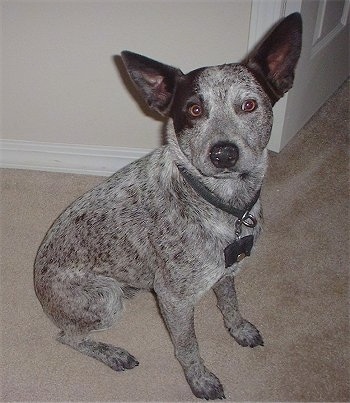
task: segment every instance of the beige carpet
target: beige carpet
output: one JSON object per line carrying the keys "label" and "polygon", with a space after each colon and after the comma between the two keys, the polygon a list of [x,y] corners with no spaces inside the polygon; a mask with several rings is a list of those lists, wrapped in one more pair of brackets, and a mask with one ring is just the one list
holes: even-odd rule
{"label": "beige carpet", "polygon": [[[201,351],[207,365],[222,381],[228,401],[349,401],[349,214],[348,104],[349,85],[345,84],[339,92],[324,106],[281,154],[271,156],[270,169],[263,194],[266,225],[258,252],[247,261],[247,268],[238,275],[237,284],[242,312],[262,331],[266,347],[253,349],[241,348],[225,330],[212,291],[201,301],[196,312],[196,322]],[[125,347],[140,360],[140,366],[124,373],[116,373],[98,362],[57,343],[54,339],[57,330],[44,315],[34,293],[32,283],[32,264],[40,241],[53,220],[69,202],[102,179],[95,177],[4,169],[1,174],[1,231],[2,235],[1,254],[1,400],[6,401],[195,401],[185,380],[180,366],[174,357],[171,343],[152,294],[141,294],[129,301],[120,325],[115,329],[94,334],[96,338]]]}

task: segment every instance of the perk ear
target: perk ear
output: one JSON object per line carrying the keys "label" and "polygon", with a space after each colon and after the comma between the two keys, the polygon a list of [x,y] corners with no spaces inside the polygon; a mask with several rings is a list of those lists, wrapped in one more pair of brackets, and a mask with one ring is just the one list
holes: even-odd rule
{"label": "perk ear", "polygon": [[162,115],[166,115],[170,108],[171,104],[176,88],[178,78],[184,75],[179,69],[164,64],[135,53],[127,51],[122,51],[121,56],[124,64],[132,80],[142,96],[151,108],[157,111]]}
{"label": "perk ear", "polygon": [[294,79],[294,72],[301,52],[302,34],[302,21],[300,13],[293,13],[281,21],[272,31],[252,55],[248,59],[247,65],[253,72],[265,89],[270,97],[273,104],[279,99],[292,87]]}

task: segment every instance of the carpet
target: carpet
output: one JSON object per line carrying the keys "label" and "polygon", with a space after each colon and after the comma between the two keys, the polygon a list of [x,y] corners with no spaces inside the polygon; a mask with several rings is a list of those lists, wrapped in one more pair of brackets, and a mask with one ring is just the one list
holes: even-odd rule
{"label": "carpet", "polygon": [[[349,82],[346,82],[327,102],[279,155],[271,153],[269,169],[262,195],[265,217],[264,232],[255,254],[246,260],[245,269],[238,274],[236,282],[242,314],[259,328],[264,338],[265,346],[252,349],[239,347],[225,329],[213,292],[209,292],[196,308],[196,326],[201,352],[206,364],[223,382],[227,401],[349,401],[349,153]],[[100,177],[18,170],[1,170],[1,401],[164,401],[195,401],[174,354],[172,345],[152,294],[143,292],[128,302],[123,317],[116,328],[94,334],[94,338],[124,347],[140,361],[140,367],[117,374],[104,365],[56,342],[57,329],[45,316],[35,296],[32,281],[32,266],[37,249],[47,229],[58,214],[78,196],[101,181]]]}

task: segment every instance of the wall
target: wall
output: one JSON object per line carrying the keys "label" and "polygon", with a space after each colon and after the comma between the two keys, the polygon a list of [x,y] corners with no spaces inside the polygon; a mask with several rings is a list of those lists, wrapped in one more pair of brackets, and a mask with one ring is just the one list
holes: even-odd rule
{"label": "wall", "polygon": [[5,139],[36,142],[152,149],[161,142],[161,122],[146,115],[132,97],[124,84],[112,57],[125,48],[179,67],[185,72],[200,66],[237,61],[247,52],[251,2],[246,0],[176,1],[127,0],[123,1],[58,1],[6,0],[2,3],[2,87],[3,121],[1,137]]}

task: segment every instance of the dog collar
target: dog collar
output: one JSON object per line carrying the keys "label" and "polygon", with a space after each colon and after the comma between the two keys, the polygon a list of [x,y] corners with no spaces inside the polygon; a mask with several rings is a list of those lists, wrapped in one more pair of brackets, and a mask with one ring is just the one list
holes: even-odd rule
{"label": "dog collar", "polygon": [[204,185],[201,181],[197,180],[187,169],[181,166],[178,166],[179,171],[183,177],[187,182],[196,192],[198,194],[208,202],[219,209],[237,217],[243,224],[249,227],[256,227],[256,219],[249,213],[260,197],[260,193],[261,189],[258,190],[251,201],[242,209],[235,208],[229,204],[224,202]]}
{"label": "dog collar", "polygon": [[212,205],[219,209],[237,217],[235,224],[235,233],[236,239],[224,249],[225,269],[239,262],[247,256],[249,256],[254,242],[254,237],[252,234],[241,238],[242,229],[242,225],[253,229],[257,224],[257,220],[250,212],[251,210],[258,200],[260,195],[261,189],[258,190],[251,201],[246,205],[244,209],[238,209],[224,202],[206,187],[202,182],[198,180],[182,166],[178,166],[179,171],[188,184],[192,187],[194,191]]}

